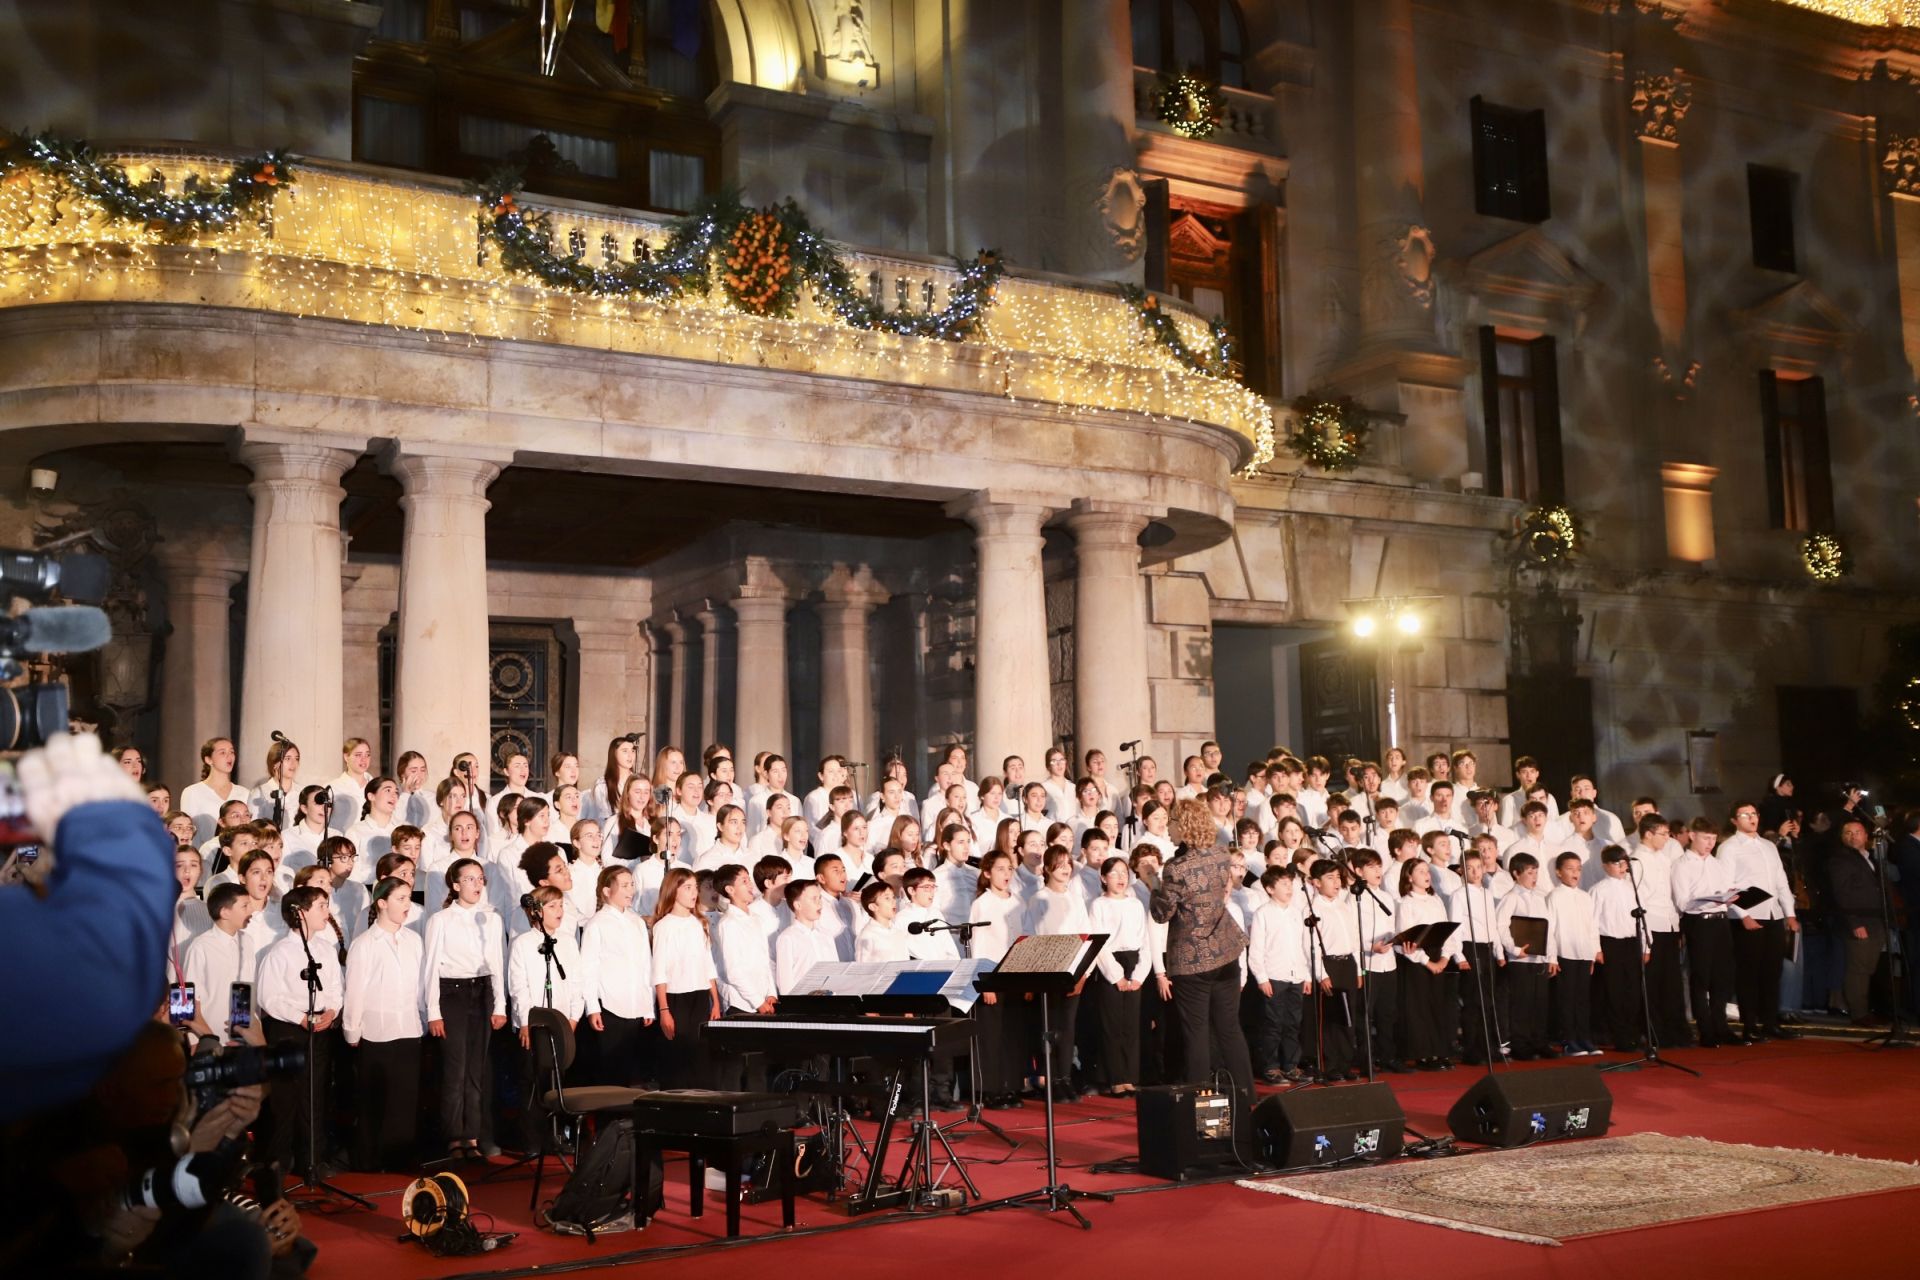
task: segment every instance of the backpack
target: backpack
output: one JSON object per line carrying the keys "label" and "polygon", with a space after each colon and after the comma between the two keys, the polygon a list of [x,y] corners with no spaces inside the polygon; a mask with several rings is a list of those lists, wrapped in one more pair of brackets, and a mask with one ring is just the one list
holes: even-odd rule
{"label": "backpack", "polygon": [[[633,1121],[625,1116],[603,1123],[591,1146],[582,1154],[570,1179],[547,1208],[541,1225],[557,1233],[586,1235],[590,1242],[599,1233],[634,1229],[633,1146]],[[663,1198],[664,1172],[658,1155],[650,1165],[644,1204],[649,1217],[659,1208]]]}

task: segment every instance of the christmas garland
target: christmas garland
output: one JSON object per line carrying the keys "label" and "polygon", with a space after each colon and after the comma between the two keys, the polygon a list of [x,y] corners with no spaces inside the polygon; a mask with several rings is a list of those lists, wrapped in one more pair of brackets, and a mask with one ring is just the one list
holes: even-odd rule
{"label": "christmas garland", "polygon": [[0,182],[35,173],[50,176],[101,210],[110,221],[138,224],[167,241],[181,241],[228,231],[250,217],[267,226],[273,200],[281,189],[293,185],[294,172],[284,152],[272,151],[237,164],[224,178],[210,182],[197,174],[187,175],[180,195],[169,194],[164,176],[157,172],[138,182],[123,167],[101,160],[86,143],[41,135],[6,134],[0,141]]}
{"label": "christmas garland", "polygon": [[1289,450],[1309,465],[1331,472],[1351,470],[1363,460],[1372,426],[1369,416],[1349,399],[1330,400],[1304,396],[1293,402],[1294,421],[1285,442]]}
{"label": "christmas garland", "polygon": [[805,287],[822,308],[850,327],[954,342],[971,337],[983,318],[1006,267],[996,252],[982,249],[971,263],[962,263],[945,308],[923,312],[881,306],[861,292],[844,260],[791,200],[763,209],[749,209],[730,193],[707,197],[692,213],[671,223],[665,244],[655,252],[636,241],[634,259],[609,258],[599,267],[587,261],[584,243],[574,243],[565,254],[555,252],[551,214],[523,210],[518,201],[519,172],[503,169],[476,188],[482,235],[498,248],[502,267],[555,288],[598,296],[661,299],[712,292],[716,255],[720,261],[720,287],[731,305],[756,316],[789,317]]}
{"label": "christmas garland", "polygon": [[1156,117],[1176,133],[1189,139],[1200,140],[1209,137],[1216,131],[1222,112],[1220,97],[1215,88],[1194,75],[1182,74],[1163,83],[1154,100]]}
{"label": "christmas garland", "polygon": [[1840,539],[1832,533],[1819,532],[1808,535],[1801,543],[1801,554],[1805,570],[1815,581],[1825,583],[1837,582],[1851,572],[1852,566],[1851,558]]}
{"label": "christmas garland", "polygon": [[1158,297],[1137,286],[1121,285],[1121,294],[1134,308],[1141,324],[1157,342],[1190,370],[1221,379],[1236,380],[1240,376],[1232,360],[1233,350],[1230,334],[1224,322],[1217,318],[1209,323],[1210,348],[1200,351],[1193,349],[1183,338],[1173,317],[1159,307]]}
{"label": "christmas garland", "polygon": [[1579,551],[1584,541],[1584,531],[1578,517],[1564,504],[1539,504],[1527,509],[1516,520],[1514,537],[1518,552],[1524,559],[1541,567],[1572,559]]}

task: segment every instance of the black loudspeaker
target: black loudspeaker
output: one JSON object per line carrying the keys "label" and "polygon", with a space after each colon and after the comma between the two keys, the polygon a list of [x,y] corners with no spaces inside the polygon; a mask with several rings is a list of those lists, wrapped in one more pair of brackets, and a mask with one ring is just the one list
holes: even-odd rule
{"label": "black loudspeaker", "polygon": [[1602,1136],[1609,1128],[1612,1099],[1599,1071],[1590,1065],[1571,1066],[1486,1075],[1470,1087],[1448,1112],[1449,1129],[1460,1140],[1500,1147],[1514,1147],[1552,1140]]}
{"label": "black loudspeaker", "polygon": [[1190,1084],[1142,1087],[1135,1091],[1137,1136],[1140,1170],[1148,1176],[1179,1182],[1191,1174],[1212,1171],[1233,1163],[1231,1095],[1214,1092],[1210,1087]]}
{"label": "black loudspeaker", "polygon": [[1287,1169],[1330,1165],[1359,1158],[1388,1160],[1401,1154],[1406,1117],[1390,1086],[1382,1082],[1293,1091],[1270,1096],[1255,1109],[1254,1120],[1261,1163]]}

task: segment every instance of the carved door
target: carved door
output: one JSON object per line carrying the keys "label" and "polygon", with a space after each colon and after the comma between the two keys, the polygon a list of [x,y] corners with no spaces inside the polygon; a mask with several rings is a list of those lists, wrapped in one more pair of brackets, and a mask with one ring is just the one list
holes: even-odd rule
{"label": "carved door", "polygon": [[1304,643],[1300,649],[1300,680],[1306,753],[1326,756],[1333,765],[1336,779],[1342,776],[1341,764],[1349,755],[1368,760],[1378,760],[1379,735],[1376,674],[1372,651],[1351,647],[1343,636]]}
{"label": "carved door", "polygon": [[566,740],[564,732],[565,650],[552,624],[494,622],[490,627],[489,689],[491,766],[496,776],[503,776],[505,761],[516,752],[528,756],[533,778],[544,778],[550,753]]}

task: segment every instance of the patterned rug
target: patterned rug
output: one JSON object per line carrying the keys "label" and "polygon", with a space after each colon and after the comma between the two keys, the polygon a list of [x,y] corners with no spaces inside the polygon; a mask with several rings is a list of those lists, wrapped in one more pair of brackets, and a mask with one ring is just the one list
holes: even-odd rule
{"label": "patterned rug", "polygon": [[1238,1182],[1248,1189],[1540,1245],[1555,1246],[1568,1239],[1809,1202],[1920,1187],[1920,1166],[1810,1151],[1759,1147],[1647,1133],[1626,1136],[1295,1176]]}

